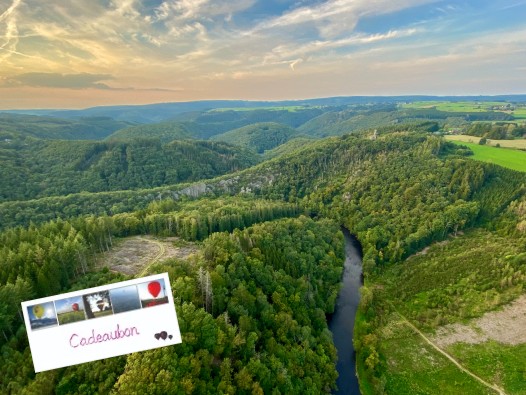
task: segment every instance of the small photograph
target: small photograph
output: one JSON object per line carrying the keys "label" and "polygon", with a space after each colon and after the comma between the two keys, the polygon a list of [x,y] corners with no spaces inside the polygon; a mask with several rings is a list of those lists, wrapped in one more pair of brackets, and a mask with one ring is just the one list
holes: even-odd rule
{"label": "small photograph", "polygon": [[136,284],[131,286],[123,287],[110,290],[109,294],[113,308],[114,315],[115,314],[128,311],[136,310],[141,308],[141,304]]}
{"label": "small photograph", "polygon": [[111,315],[113,314],[112,306],[109,295],[109,291],[102,291],[94,293],[91,294],[83,295],[82,298],[85,310],[86,318],[91,319]]}
{"label": "small photograph", "polygon": [[54,301],[57,314],[59,325],[82,321],[86,319],[84,304],[81,296],[77,296]]}
{"label": "small photograph", "polygon": [[162,304],[168,303],[168,297],[166,293],[166,287],[165,289],[164,279],[161,279],[143,283],[142,283],[137,286],[142,307],[150,307]]}
{"label": "small photograph", "polygon": [[52,301],[51,302],[47,302],[26,307],[27,309],[31,327],[32,330],[48,327],[55,326],[57,325],[57,319],[54,305]]}

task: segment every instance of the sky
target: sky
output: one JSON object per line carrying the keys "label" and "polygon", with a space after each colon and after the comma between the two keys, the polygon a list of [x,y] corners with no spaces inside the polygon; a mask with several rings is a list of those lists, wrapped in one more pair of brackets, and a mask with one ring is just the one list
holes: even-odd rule
{"label": "sky", "polygon": [[0,0],[0,109],[55,108],[83,108],[100,105],[137,104],[218,99],[273,100],[362,95],[400,95],[409,94],[462,95],[526,93],[526,0],[241,0]]}

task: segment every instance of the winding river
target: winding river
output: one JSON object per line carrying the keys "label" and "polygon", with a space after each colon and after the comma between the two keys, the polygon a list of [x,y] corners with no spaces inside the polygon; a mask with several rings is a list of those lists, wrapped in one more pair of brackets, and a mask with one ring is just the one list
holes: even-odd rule
{"label": "winding river", "polygon": [[333,394],[350,395],[360,394],[358,380],[356,374],[356,362],[354,349],[352,341],[355,318],[360,298],[359,290],[362,281],[361,277],[362,271],[362,254],[361,247],[357,239],[346,229],[342,228],[345,241],[345,256],[344,271],[342,279],[342,287],[338,296],[335,312],[332,316],[329,323],[329,327],[333,335],[334,343],[338,353],[337,370],[339,374],[337,381],[338,390]]}

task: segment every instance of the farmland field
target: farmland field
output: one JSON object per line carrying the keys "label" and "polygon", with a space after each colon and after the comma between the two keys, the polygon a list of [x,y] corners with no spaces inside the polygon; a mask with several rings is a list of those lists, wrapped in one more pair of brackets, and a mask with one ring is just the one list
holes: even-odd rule
{"label": "farmland field", "polygon": [[59,322],[61,325],[74,322],[85,320],[85,318],[84,311],[69,311],[71,312],[61,313],[63,314],[58,314],[58,318]]}
{"label": "farmland field", "polygon": [[[459,102],[437,101],[424,101],[422,102],[415,102],[403,105],[404,108],[413,108],[417,109],[422,108],[431,108],[433,107],[440,111],[459,112],[481,112],[488,111],[488,107],[493,106],[501,106],[509,103],[503,102]],[[510,111],[502,111],[507,113]]]}
{"label": "farmland field", "polygon": [[526,152],[512,149],[502,148],[498,148],[484,145],[480,145],[472,143],[459,141],[452,141],[453,143],[467,146],[474,152],[473,159],[485,162],[492,163],[514,170],[526,172]]}
{"label": "farmland field", "polygon": [[[486,145],[494,146],[497,144],[504,148],[526,149],[526,139],[504,140],[500,140],[488,139]],[[445,136],[446,139],[452,141],[456,141],[468,143],[478,144],[481,138],[476,136],[462,135],[452,135],[450,136]]]}

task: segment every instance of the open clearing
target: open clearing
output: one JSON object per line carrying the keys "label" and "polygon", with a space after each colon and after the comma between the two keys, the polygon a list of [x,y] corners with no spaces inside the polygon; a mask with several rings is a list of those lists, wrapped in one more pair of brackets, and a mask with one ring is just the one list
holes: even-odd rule
{"label": "open clearing", "polygon": [[119,272],[128,275],[144,274],[150,265],[159,261],[171,258],[184,259],[197,252],[198,248],[195,244],[183,241],[176,237],[172,237],[157,239],[150,236],[134,236],[116,242],[111,250],[99,256],[98,263],[101,267],[106,265],[110,270]]}
{"label": "open clearing", "polygon": [[[499,143],[501,147],[506,148],[526,149],[526,139],[504,140],[496,140],[488,139],[486,145],[495,146]],[[453,141],[457,141],[469,143],[478,144],[480,140],[480,137],[465,135],[449,135],[445,136],[446,140]]]}
{"label": "open clearing", "polygon": [[472,159],[495,164],[501,166],[514,170],[526,172],[526,152],[514,149],[504,148],[497,148],[489,146],[457,141],[453,141],[453,143],[467,146],[473,151],[474,155],[470,157]]}
{"label": "open clearing", "polygon": [[490,312],[486,313],[480,318],[473,320],[470,325],[454,324],[447,325],[438,329],[432,340],[441,347],[445,347],[458,342],[473,344],[477,344],[482,343],[488,340],[494,340],[506,344],[515,345],[526,343],[526,295],[523,295],[507,306],[503,310]]}

